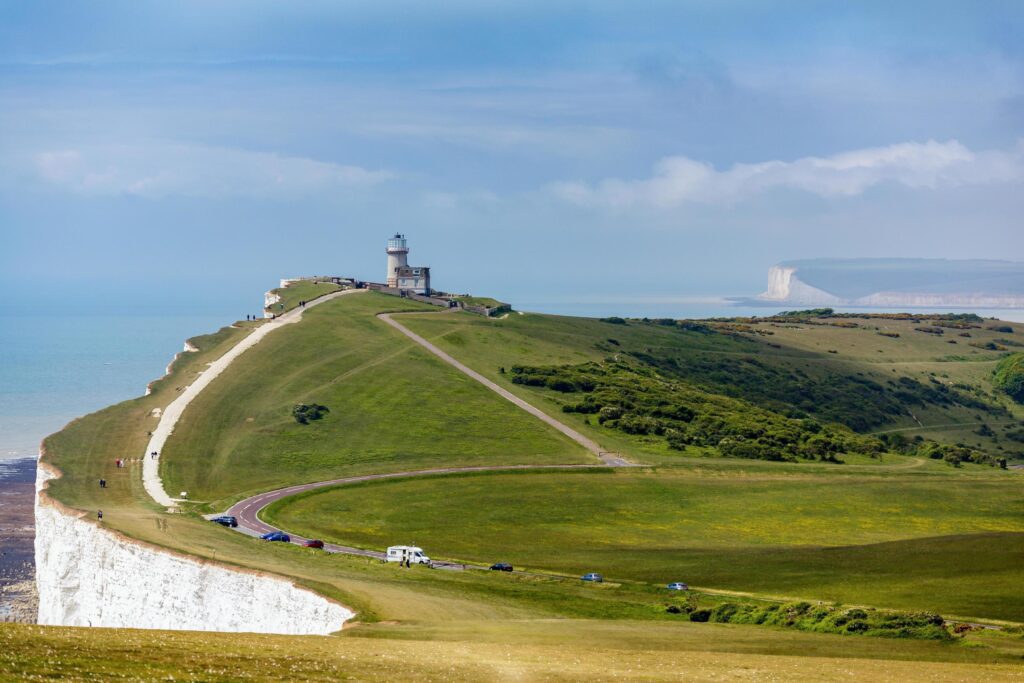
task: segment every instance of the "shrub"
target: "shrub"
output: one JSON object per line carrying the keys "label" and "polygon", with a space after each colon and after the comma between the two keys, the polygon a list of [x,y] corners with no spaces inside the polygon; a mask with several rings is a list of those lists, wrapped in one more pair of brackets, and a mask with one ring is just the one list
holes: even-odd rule
{"label": "shrub", "polygon": [[624,325],[628,324],[626,320],[620,317],[614,316],[604,318],[600,318],[600,322],[608,323],[609,324]]}
{"label": "shrub", "polygon": [[1017,402],[1024,403],[1024,353],[1014,353],[1001,360],[994,371],[993,384]]}
{"label": "shrub", "polygon": [[326,406],[314,403],[312,404],[298,404],[293,407],[292,414],[295,420],[301,424],[307,424],[312,421],[321,419],[329,410]]}
{"label": "shrub", "polygon": [[855,608],[845,610],[835,605],[818,604],[814,605],[807,602],[798,602],[781,605],[756,605],[743,603],[723,602],[710,609],[692,610],[690,617],[691,621],[727,623],[762,624],[792,628],[800,630],[844,634],[858,634],[877,637],[949,640],[952,636],[946,628],[942,617],[938,614],[871,610]]}

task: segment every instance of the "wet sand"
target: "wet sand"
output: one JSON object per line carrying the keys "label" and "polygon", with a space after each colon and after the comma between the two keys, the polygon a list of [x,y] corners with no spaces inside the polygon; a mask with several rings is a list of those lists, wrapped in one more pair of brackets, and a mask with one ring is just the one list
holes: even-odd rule
{"label": "wet sand", "polygon": [[14,460],[0,460],[0,621],[18,621],[35,623],[36,601],[34,577],[34,502],[36,458],[22,458]]}

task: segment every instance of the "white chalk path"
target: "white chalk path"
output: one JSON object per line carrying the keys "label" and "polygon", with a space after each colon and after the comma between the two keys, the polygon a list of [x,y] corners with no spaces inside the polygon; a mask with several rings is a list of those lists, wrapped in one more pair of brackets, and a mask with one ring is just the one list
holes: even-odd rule
{"label": "white chalk path", "polygon": [[[331,299],[344,295],[358,293],[367,290],[346,290],[323,296],[308,302],[306,306],[296,308],[280,316],[275,320],[265,322],[210,365],[172,402],[161,413],[159,422],[151,437],[143,458],[143,483],[146,491],[158,504],[168,507],[174,507],[179,500],[169,496],[165,490],[159,471],[160,456],[166,442],[184,411],[191,401],[230,365],[238,357],[258,343],[268,334],[284,325],[299,322],[304,311]],[[154,451],[158,454],[156,458],[150,456]]]}

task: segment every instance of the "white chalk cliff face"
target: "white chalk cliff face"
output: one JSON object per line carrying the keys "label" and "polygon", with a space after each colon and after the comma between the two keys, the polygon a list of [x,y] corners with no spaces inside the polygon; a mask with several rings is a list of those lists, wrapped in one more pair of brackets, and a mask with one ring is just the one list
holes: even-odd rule
{"label": "white chalk cliff face", "polygon": [[238,571],[176,554],[127,539],[57,505],[45,495],[46,481],[53,477],[45,463],[37,471],[35,555],[39,601],[38,623],[47,625],[269,633],[299,635],[322,635],[338,631],[354,615],[351,611],[308,590],[296,587],[286,580],[251,572]]}
{"label": "white chalk cliff face", "polygon": [[842,299],[822,290],[809,285],[801,281],[797,276],[795,268],[783,266],[773,266],[769,269],[768,284],[768,290],[757,298],[768,301],[776,301],[802,305],[836,305],[844,303]]}
{"label": "white chalk cliff face", "polygon": [[812,259],[803,264],[796,262],[778,264],[771,267],[768,274],[768,289],[756,298],[765,302],[804,306],[905,307],[1024,308],[1024,264],[1005,261],[986,261],[922,259]]}

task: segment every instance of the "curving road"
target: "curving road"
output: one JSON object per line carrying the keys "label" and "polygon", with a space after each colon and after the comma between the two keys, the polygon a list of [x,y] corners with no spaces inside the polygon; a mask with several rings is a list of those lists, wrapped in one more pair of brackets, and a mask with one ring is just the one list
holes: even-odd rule
{"label": "curving road", "polygon": [[[593,464],[567,464],[563,465],[523,465],[446,467],[412,471],[375,474],[355,476],[291,486],[251,496],[231,506],[225,514],[234,516],[238,523],[236,531],[252,536],[258,536],[275,531],[283,531],[289,534],[292,543],[300,544],[309,539],[268,524],[259,517],[260,512],[274,502],[303,492],[321,488],[378,480],[407,478],[470,472],[495,472],[525,470],[565,470],[590,469],[613,466]],[[335,544],[325,543],[324,551],[384,559],[385,553]],[[434,567],[454,569],[487,569],[481,566],[435,562]],[[221,514],[207,515],[207,519],[211,519]]]}
{"label": "curving road", "polygon": [[[225,513],[235,517],[238,522],[237,531],[256,536],[275,531],[285,531],[260,520],[259,513],[269,505],[281,499],[314,489],[377,480],[470,472],[494,472],[530,469],[556,469],[567,470],[600,467],[631,467],[636,465],[613,453],[603,451],[597,443],[503,388],[457,360],[430,342],[408,329],[392,318],[391,314],[383,313],[377,317],[452,366],[525,411],[543,421],[585,448],[600,459],[601,464],[552,465],[522,465],[447,467],[413,471],[363,475],[290,486],[258,494],[238,502]],[[384,559],[384,553],[335,544],[325,544],[326,551]],[[485,568],[438,562],[435,566],[451,568]],[[309,539],[289,533],[293,543],[301,543]]]}

